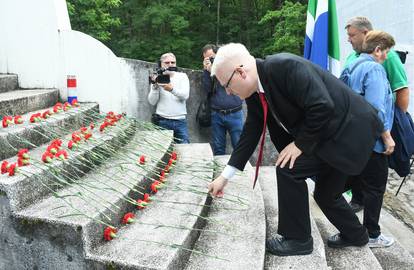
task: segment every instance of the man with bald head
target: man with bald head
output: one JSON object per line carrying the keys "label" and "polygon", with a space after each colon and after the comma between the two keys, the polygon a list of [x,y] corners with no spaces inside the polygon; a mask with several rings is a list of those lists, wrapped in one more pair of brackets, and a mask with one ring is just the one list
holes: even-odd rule
{"label": "man with bald head", "polygon": [[269,253],[282,256],[310,254],[313,250],[313,239],[311,235],[307,187],[305,178],[316,175],[314,198],[331,223],[340,231],[328,239],[328,246],[335,248],[364,245],[369,241],[366,229],[362,226],[342,195],[347,176],[360,173],[369,159],[373,147],[383,128],[375,109],[336,78],[316,65],[300,57],[286,53],[269,56],[265,59],[255,59],[242,44],[230,44],[220,47],[210,72],[228,92],[246,100],[248,113],[241,137],[227,165],[219,177],[209,184],[209,192],[214,196],[223,196],[226,184],[237,170],[242,170],[255,149],[261,137],[263,129],[267,126],[271,139],[279,153],[276,164],[279,218],[278,232],[280,236],[266,240],[266,247]]}

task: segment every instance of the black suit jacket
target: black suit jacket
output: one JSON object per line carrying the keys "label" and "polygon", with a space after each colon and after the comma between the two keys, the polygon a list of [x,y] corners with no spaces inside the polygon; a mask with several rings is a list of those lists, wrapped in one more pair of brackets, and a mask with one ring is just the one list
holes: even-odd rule
{"label": "black suit jacket", "polygon": [[[269,110],[267,124],[271,139],[279,152],[291,142],[295,141],[296,146],[306,155],[315,155],[333,167],[348,175],[355,175],[360,173],[365,166],[372,152],[376,140],[383,130],[383,124],[377,116],[377,111],[360,96],[356,94],[341,81],[318,66],[301,57],[286,53],[267,56],[265,60],[257,59],[256,63],[260,81],[264,89]],[[258,94],[255,93],[246,100],[248,112],[245,124],[239,142],[233,152],[228,164],[242,170],[258,144],[263,128],[263,111]],[[287,131],[278,123],[281,122]]]}

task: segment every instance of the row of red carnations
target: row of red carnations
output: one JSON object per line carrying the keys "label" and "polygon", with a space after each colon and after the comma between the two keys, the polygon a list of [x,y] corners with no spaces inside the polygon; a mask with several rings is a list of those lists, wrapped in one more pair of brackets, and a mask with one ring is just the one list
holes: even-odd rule
{"label": "row of red carnations", "polygon": [[[59,112],[66,111],[72,107],[78,107],[79,105],[76,99],[75,99],[73,100],[72,100],[71,104],[67,102],[63,103],[56,103],[53,107],[51,112],[51,110],[47,110],[42,113],[35,113],[31,115],[29,120],[31,124],[32,123],[39,122],[50,117],[52,115]],[[3,128],[7,128],[9,125],[14,124],[18,125],[24,123],[23,119],[21,115],[18,115],[14,116],[4,116],[2,120],[2,124]]]}
{"label": "row of red carnations", "polygon": [[[164,168],[160,173],[159,178],[151,184],[150,188],[153,194],[156,194],[160,188],[161,188],[165,185],[164,183],[166,180],[166,176],[170,171],[172,167],[176,163],[177,157],[177,152],[172,152],[169,160]],[[116,233],[118,232],[118,229],[112,226],[107,226],[104,230],[103,236],[106,241],[109,241],[117,237]],[[151,199],[149,194],[145,193],[143,199],[137,199],[137,210],[141,210],[147,207]],[[126,225],[135,222],[135,213],[129,212],[124,215],[121,221],[122,224]],[[141,155],[137,162],[141,165],[144,165],[146,161],[144,155]]]}

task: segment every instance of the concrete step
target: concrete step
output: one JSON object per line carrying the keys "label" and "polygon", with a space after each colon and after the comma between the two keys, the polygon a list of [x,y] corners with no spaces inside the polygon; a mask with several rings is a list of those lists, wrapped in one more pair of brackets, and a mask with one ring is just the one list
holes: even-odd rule
{"label": "concrete step", "polygon": [[[376,270],[382,269],[382,267],[368,246],[358,247],[348,247],[340,249],[331,248],[327,246],[326,240],[325,241],[325,252],[328,266],[332,269],[363,269]],[[338,233],[337,229],[334,227],[324,215],[311,195],[310,198],[310,204],[311,212],[321,234],[324,239],[328,239],[328,237]],[[313,181],[307,180],[309,191],[313,193],[314,186]]]}
{"label": "concrete step", "polygon": [[0,93],[11,91],[12,91],[18,88],[18,76],[14,74],[0,74]]}
{"label": "concrete step", "polygon": [[[372,253],[373,253],[381,265],[383,269],[399,269],[406,270],[413,269],[414,265],[414,260],[409,251],[403,247],[399,240],[403,239],[412,244],[414,244],[414,235],[412,232],[399,236],[395,236],[393,232],[401,233],[405,229],[400,227],[402,226],[401,222],[384,210],[381,211],[380,222],[381,232],[385,235],[390,236],[394,238],[395,242],[391,247],[385,248],[371,248]],[[357,215],[360,221],[363,222],[363,211],[360,211]]]}
{"label": "concrete step", "polygon": [[49,107],[53,105],[58,101],[59,95],[59,89],[32,89],[30,90],[18,90],[4,93],[0,93],[0,118],[6,115],[11,115],[24,114],[28,112],[37,110]]}
{"label": "concrete step", "polygon": [[[18,211],[32,204],[37,200],[49,195],[52,191],[48,188],[51,186],[55,189],[61,188],[62,181],[73,181],[81,177],[95,165],[103,161],[97,159],[97,154],[104,158],[109,157],[109,153],[110,147],[117,148],[125,144],[135,130],[135,126],[132,122],[125,120],[121,120],[111,129],[106,130],[102,134],[95,127],[92,138],[85,142],[75,151],[68,151],[69,155],[68,159],[64,161],[54,160],[51,164],[46,164],[41,161],[43,153],[47,150],[48,144],[43,145],[34,149],[29,152],[32,164],[30,166],[20,167],[21,172],[11,177],[6,174],[0,175],[0,195],[5,194],[10,205],[11,211]],[[67,150],[66,145],[71,138],[70,134],[62,138],[63,144],[62,148]],[[56,175],[50,172],[60,172],[62,178],[56,179]],[[10,163],[16,161],[15,157],[6,160]],[[85,166],[86,162],[89,162],[89,166]]]}
{"label": "concrete step", "polygon": [[[275,256],[269,253],[266,254],[265,265],[265,269],[322,269],[328,269],[325,255],[324,244],[320,234],[314,221],[311,216],[312,235],[314,242],[314,250],[312,254],[303,256],[289,256],[287,257]],[[275,166],[264,166],[260,168],[259,179],[263,192],[264,201],[266,213],[267,233],[267,239],[277,234],[278,214],[277,184]]]}
{"label": "concrete step", "polygon": [[[198,269],[263,269],[264,265],[265,249],[265,217],[262,191],[259,182],[254,190],[252,190],[252,180],[254,176],[254,171],[250,164],[246,164],[245,172],[235,177],[228,184],[225,191],[224,198],[216,198],[212,200],[210,212],[207,217],[220,222],[212,222],[208,221],[197,242],[193,249],[200,252],[204,255],[193,252],[185,269],[189,270]],[[229,156],[216,156],[215,159],[221,167],[226,164]],[[211,231],[221,232],[219,233],[212,233]],[[216,170],[220,173],[221,169]]]}
{"label": "concrete step", "polygon": [[[146,209],[137,213],[136,223],[122,228],[119,232],[118,238],[112,241],[95,246],[92,250],[86,252],[90,263],[89,269],[106,269],[110,266],[116,269],[183,269],[194,243],[197,239],[205,219],[201,218],[206,210],[205,205],[207,199],[206,186],[213,173],[213,169],[195,169],[194,164],[212,164],[212,152],[209,144],[191,144],[187,145],[177,145],[175,149],[178,153],[179,159],[176,166],[168,177],[166,189],[154,195],[154,202]],[[189,173],[190,167],[193,173]]]}
{"label": "concrete step", "polygon": [[[122,216],[136,208],[128,199],[138,197],[140,192],[145,192],[152,181],[149,180],[164,162],[173,141],[172,131],[161,131],[159,132],[137,132],[125,147],[119,147],[118,154],[67,187],[58,191],[53,195],[12,214],[13,218],[7,236],[9,245],[14,247],[11,255],[9,249],[2,252],[19,268],[24,269],[28,266],[40,269],[55,269],[57,264],[59,269],[91,269],[85,257],[90,255],[91,249],[106,245],[103,239],[104,223],[119,228]],[[159,137],[161,142],[157,151],[144,139],[150,136],[154,138]],[[136,165],[141,154],[145,154],[147,158],[143,166]],[[127,246],[132,246],[130,241]],[[104,138],[96,138],[101,141]],[[120,228],[122,234],[124,228]],[[30,254],[27,258],[25,254]]]}
{"label": "concrete step", "polygon": [[[22,115],[23,123],[18,125],[12,124],[6,128],[0,127],[0,160],[12,157],[16,154],[16,149],[26,148],[31,149],[36,146],[38,146],[58,137],[64,136],[69,132],[79,129],[81,126],[86,125],[100,118],[98,104],[94,103],[83,103],[78,107],[72,108],[68,111],[55,114],[41,122],[35,123],[30,123],[29,119],[33,113],[46,111],[47,109],[39,111],[35,111]],[[52,111],[52,107],[47,108]]]}

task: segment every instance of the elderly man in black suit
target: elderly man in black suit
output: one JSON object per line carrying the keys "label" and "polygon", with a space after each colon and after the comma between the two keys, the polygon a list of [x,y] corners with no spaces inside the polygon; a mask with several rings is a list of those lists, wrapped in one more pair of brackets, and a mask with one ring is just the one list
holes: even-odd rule
{"label": "elderly man in black suit", "polygon": [[380,136],[382,125],[375,109],[336,78],[316,65],[300,57],[286,53],[269,56],[265,59],[255,59],[242,44],[231,44],[221,47],[216,56],[211,72],[228,93],[233,93],[246,100],[248,115],[239,141],[221,175],[209,184],[209,192],[214,196],[222,196],[228,180],[235,174],[236,170],[242,170],[255,149],[267,126],[271,139],[279,153],[276,163],[278,190],[279,218],[278,237],[266,240],[267,251],[278,256],[302,255],[311,253],[313,249],[313,239],[311,235],[307,185],[305,181],[307,177],[316,176],[314,198],[326,216],[340,232],[328,239],[328,246],[335,248],[364,245],[369,241],[366,229],[362,226],[342,195],[347,176],[360,173],[367,163],[376,139]]}

